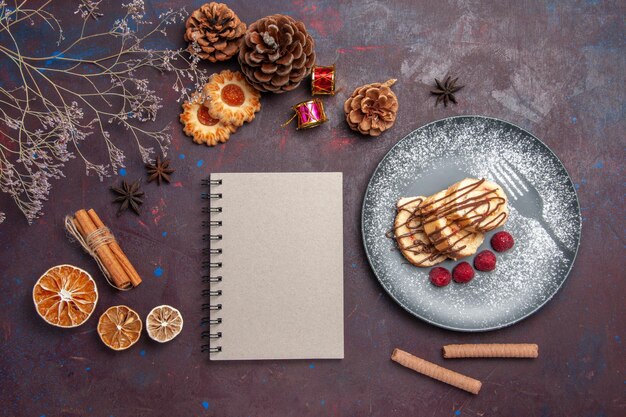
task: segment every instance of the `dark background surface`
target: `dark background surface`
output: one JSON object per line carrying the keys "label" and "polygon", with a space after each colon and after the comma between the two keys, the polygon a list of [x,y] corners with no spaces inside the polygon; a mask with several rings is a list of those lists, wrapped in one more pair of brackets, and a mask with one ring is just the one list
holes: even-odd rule
{"label": "dark background surface", "polygon": [[[85,177],[83,164],[76,159],[67,165],[66,179],[55,182],[43,216],[30,227],[5,194],[0,197],[0,210],[8,214],[0,229],[0,399],[2,415],[11,416],[390,416],[616,416],[626,414],[624,235],[625,59],[624,2],[599,1],[574,2],[372,1],[300,1],[230,2],[231,8],[247,23],[272,13],[284,13],[304,21],[316,41],[318,64],[337,64],[339,95],[325,100],[329,123],[307,132],[278,126],[290,116],[290,106],[308,97],[308,81],[291,93],[264,97],[256,120],[240,129],[227,144],[213,148],[195,145],[183,133],[177,120],[180,107],[165,81],[157,88],[166,99],[156,127],[172,122],[174,138],[169,153],[177,170],[170,185],[145,184],[146,199],[141,217],[128,213],[117,219],[108,187],[121,179]],[[564,287],[540,312],[512,327],[484,334],[463,334],[438,329],[409,315],[386,295],[369,268],[360,239],[360,209],[367,182],[376,165],[391,146],[410,131],[433,120],[460,114],[478,114],[501,118],[529,130],[544,141],[562,160],[578,189],[583,219],[583,235],[578,258]],[[340,171],[344,173],[345,331],[345,360],[275,361],[212,363],[200,352],[201,256],[201,179],[213,171]],[[79,328],[63,330],[48,325],[36,315],[31,298],[32,285],[47,268],[62,263],[74,264],[94,274],[101,296],[93,318]],[[144,280],[142,286],[124,294],[107,287],[94,262],[66,239],[62,224],[63,216],[82,207],[93,207],[113,231]],[[153,306],[165,303],[179,307],[186,320],[180,337],[165,345],[154,343],[144,334],[135,347],[123,352],[112,352],[101,343],[95,329],[98,317],[109,305],[128,304],[144,317]],[[360,84],[396,78],[400,109],[396,126],[377,139],[364,138],[349,130],[343,119],[342,102]],[[538,360],[470,360],[444,363],[439,350],[444,343],[535,342],[541,347]],[[389,361],[394,346],[484,381],[480,395],[474,396],[416,374]],[[433,78],[454,72],[466,86],[458,95],[459,106],[435,108],[428,91]],[[113,129],[117,144],[127,151],[126,179],[145,178],[143,165],[127,134]],[[78,17],[58,0],[53,6],[70,40]],[[104,4],[105,18],[92,25],[96,30],[121,12],[115,1]],[[104,160],[105,151],[96,136],[89,140],[91,157]],[[147,8],[151,17],[178,2],[151,1]],[[172,45],[182,46],[183,26],[169,30]],[[237,68],[236,61],[207,69]],[[202,4],[195,0],[188,11]]]}

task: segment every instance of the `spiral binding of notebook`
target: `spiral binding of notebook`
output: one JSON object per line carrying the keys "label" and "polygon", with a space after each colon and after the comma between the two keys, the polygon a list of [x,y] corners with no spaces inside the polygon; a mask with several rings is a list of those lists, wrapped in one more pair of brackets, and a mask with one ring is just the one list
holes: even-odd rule
{"label": "spiral binding of notebook", "polygon": [[207,316],[202,318],[201,326],[209,326],[209,330],[202,331],[202,338],[209,341],[202,345],[202,352],[216,353],[221,352],[222,348],[219,344],[218,339],[222,338],[222,332],[212,330],[217,325],[222,324],[222,318],[217,316],[223,305],[217,302],[216,298],[222,295],[222,291],[213,289],[212,284],[222,282],[222,277],[218,271],[221,267],[222,263],[213,261],[213,255],[218,255],[222,253],[222,249],[214,246],[219,246],[218,242],[222,240],[222,235],[213,232],[215,228],[222,227],[222,221],[211,220],[212,213],[221,213],[223,208],[219,206],[218,200],[222,198],[222,193],[213,193],[214,189],[222,184],[222,179],[213,179],[209,178],[202,181],[202,184],[210,188],[209,193],[202,193],[202,199],[209,201],[207,206],[202,208],[202,212],[209,215],[209,220],[202,221],[202,226],[210,231],[202,236],[207,245],[203,250],[203,254],[207,259],[201,263],[203,268],[206,272],[202,276],[203,283],[207,284],[209,288],[202,290],[202,295],[208,298],[208,302],[202,304],[202,309],[207,312]]}

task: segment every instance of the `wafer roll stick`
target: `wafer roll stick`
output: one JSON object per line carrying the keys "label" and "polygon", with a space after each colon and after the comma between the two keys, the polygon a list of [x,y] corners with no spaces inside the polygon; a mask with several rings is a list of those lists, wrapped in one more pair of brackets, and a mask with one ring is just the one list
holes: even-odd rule
{"label": "wafer roll stick", "polygon": [[394,361],[417,372],[471,393],[478,394],[482,385],[480,381],[442,367],[422,359],[396,348],[393,352],[391,358]]}
{"label": "wafer roll stick", "polygon": [[491,357],[508,358],[538,358],[538,344],[456,344],[454,345],[445,345],[442,350],[444,358],[487,358]]}

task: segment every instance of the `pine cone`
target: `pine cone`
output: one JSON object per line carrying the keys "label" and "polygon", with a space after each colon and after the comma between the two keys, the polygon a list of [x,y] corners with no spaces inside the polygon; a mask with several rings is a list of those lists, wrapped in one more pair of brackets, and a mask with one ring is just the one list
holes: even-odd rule
{"label": "pine cone", "polygon": [[[184,38],[189,44],[188,49],[191,54],[197,54],[200,58],[208,60],[211,62],[223,61],[231,58],[238,52],[243,36],[246,30],[246,24],[240,21],[236,14],[223,3],[210,2],[205,4],[193,12],[187,20]],[[198,44],[195,48],[193,44],[194,40]]]}
{"label": "pine cone", "polygon": [[396,120],[398,107],[398,101],[394,92],[390,88],[396,81],[394,78],[384,83],[374,83],[365,85],[357,88],[347,100],[344,104],[344,111],[346,115],[346,120],[351,129],[367,135],[378,136],[384,131],[392,127]]}
{"label": "pine cone", "polygon": [[285,15],[276,14],[261,19],[250,25],[244,37],[239,54],[239,60],[242,71],[246,76],[249,82],[258,90],[264,92],[268,91],[278,93],[295,89],[304,77],[308,75],[315,62],[314,42],[312,38],[307,32],[303,23]]}

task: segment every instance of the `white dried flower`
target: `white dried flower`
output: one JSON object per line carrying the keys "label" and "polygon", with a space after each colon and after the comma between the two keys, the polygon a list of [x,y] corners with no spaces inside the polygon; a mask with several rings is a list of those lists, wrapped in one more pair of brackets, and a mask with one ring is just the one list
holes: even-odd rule
{"label": "white dried flower", "polygon": [[[115,20],[110,30],[99,33],[87,33],[87,21],[94,22],[103,15],[99,10],[100,0],[81,0],[75,12],[86,22],[80,37],[67,44],[62,62],[74,64],[71,71],[57,71],[58,55],[50,57],[29,57],[14,53],[13,37],[19,48],[21,39],[17,34],[20,25],[33,23],[38,19],[42,19],[59,34],[57,44],[64,40],[62,29],[58,20],[46,8],[48,3],[36,7],[20,1],[16,7],[7,7],[6,0],[0,0],[0,44],[6,43],[11,46],[0,50],[0,59],[32,63],[34,77],[12,77],[22,82],[14,86],[0,85],[0,136],[15,152],[0,153],[0,192],[9,194],[30,223],[40,215],[51,190],[50,178],[63,178],[64,163],[77,156],[84,161],[86,174],[96,174],[101,181],[124,165],[126,154],[116,145],[126,139],[112,136],[105,128],[107,123],[122,124],[136,144],[139,155],[144,162],[151,160],[156,146],[165,155],[171,139],[168,128],[153,131],[139,124],[155,121],[162,106],[162,98],[146,77],[146,71],[156,70],[173,76],[172,88],[180,94],[179,99],[188,99],[193,90],[207,82],[207,74],[198,67],[198,56],[190,56],[184,49],[157,49],[146,47],[146,42],[154,45],[154,38],[160,34],[165,35],[165,26],[185,20],[185,10],[169,10],[159,15],[159,19],[154,25],[146,20],[145,6],[143,0],[135,0],[123,5],[127,15]],[[81,56],[81,48],[95,34],[103,45],[111,45],[111,51],[103,50],[100,57],[90,56],[88,60],[73,57]],[[89,159],[90,149],[98,145],[96,136],[108,151],[108,161],[95,163]],[[59,75],[72,78],[58,90]],[[40,85],[51,87],[51,94],[40,92]],[[79,146],[91,136],[90,147]],[[147,26],[144,34],[137,28]],[[92,63],[100,58],[98,66]],[[21,24],[10,25],[18,20]],[[29,50],[21,46],[20,51]]]}

